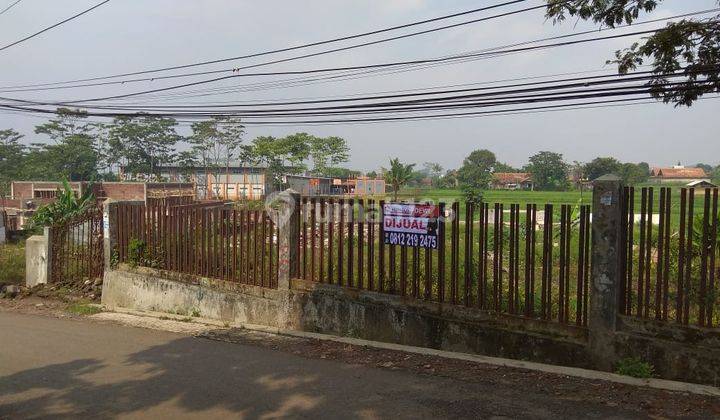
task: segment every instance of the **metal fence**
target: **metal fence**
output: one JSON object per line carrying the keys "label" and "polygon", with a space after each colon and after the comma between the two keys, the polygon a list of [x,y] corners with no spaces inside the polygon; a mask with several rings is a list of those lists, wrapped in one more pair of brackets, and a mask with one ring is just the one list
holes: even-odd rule
{"label": "metal fence", "polygon": [[709,327],[717,327],[720,323],[720,303],[716,282],[720,270],[718,266],[720,249],[718,242],[718,188],[699,189],[643,188],[638,191],[631,187],[624,190],[624,203],[625,223],[624,236],[625,252],[623,264],[625,268],[624,282],[621,294],[621,313],[638,317]]}
{"label": "metal fence", "polygon": [[196,200],[194,195],[186,195],[184,196],[177,196],[155,197],[148,197],[146,200],[146,204],[149,206],[172,206],[194,204]]}
{"label": "metal fence", "polygon": [[66,222],[51,227],[50,271],[51,283],[70,282],[80,282],[84,280],[90,280],[103,277],[104,268],[104,249],[103,214],[101,208],[93,208],[85,213]]}
{"label": "metal fence", "polygon": [[111,218],[117,221],[117,257],[119,262],[164,269],[195,275],[273,288],[277,287],[278,259],[278,240],[277,227],[267,211],[230,209],[217,202],[178,206],[151,206],[121,203],[113,208]]}
{"label": "metal fence", "polygon": [[449,208],[443,203],[439,204],[441,215],[439,226],[439,245],[437,250],[413,248],[385,244],[383,240],[382,212],[384,201],[343,199],[307,198],[302,201],[299,251],[300,257],[300,277],[309,280],[433,301],[582,326],[587,324],[587,316],[590,244],[590,206],[546,205],[540,211],[536,204],[520,205],[453,203]]}

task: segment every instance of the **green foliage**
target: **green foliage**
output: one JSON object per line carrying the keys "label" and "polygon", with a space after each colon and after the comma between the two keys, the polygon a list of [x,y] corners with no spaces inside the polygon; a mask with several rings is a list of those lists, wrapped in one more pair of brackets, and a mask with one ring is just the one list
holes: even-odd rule
{"label": "green foliage", "polygon": [[618,362],[616,369],[617,374],[639,378],[652,378],[654,369],[652,365],[637,358],[624,358]]}
{"label": "green foliage", "polygon": [[567,189],[568,185],[568,166],[563,160],[562,154],[546,151],[542,151],[529,158],[529,163],[525,168],[532,176],[536,189],[541,190],[561,191]]}
{"label": "green foliage", "polygon": [[57,197],[55,201],[38,209],[31,218],[26,228],[32,230],[43,227],[56,225],[72,219],[83,214],[95,206],[95,199],[92,190],[92,186],[88,186],[78,198],[66,179],[63,183],[62,189],[58,189]]}
{"label": "green foliage", "polygon": [[618,160],[612,157],[598,157],[584,165],[584,173],[586,178],[592,181],[604,175],[611,174],[619,175],[620,169],[622,165]]}
{"label": "green foliage", "polygon": [[102,312],[102,309],[94,305],[87,304],[81,303],[76,303],[68,306],[67,311],[73,313],[77,315],[81,315],[85,316],[92,315]]}
{"label": "green foliage", "polygon": [[415,164],[404,164],[397,158],[392,158],[390,161],[390,168],[388,169],[383,168],[385,181],[393,186],[394,201],[397,201],[400,187],[406,184],[411,177]]}
{"label": "green foliage", "polygon": [[147,250],[145,242],[136,238],[131,238],[128,244],[128,261],[131,267],[143,266],[147,255]]}
{"label": "green foliage", "polygon": [[25,278],[25,246],[24,241],[20,243],[12,243],[0,244],[0,286],[4,284],[24,284]]}
{"label": "green foliage", "polygon": [[464,160],[463,164],[458,171],[457,176],[459,182],[463,189],[469,191],[487,189],[492,179],[492,173],[497,162],[495,155],[489,150],[484,149],[472,151]]}
{"label": "green foliage", "polygon": [[[242,137],[245,131],[240,118],[225,116],[219,116],[208,120],[192,123],[192,134],[188,139],[192,147],[192,151],[181,153],[178,160],[181,166],[193,166],[199,163],[209,172],[213,174],[216,180],[220,178],[221,168],[229,166],[232,160],[238,158],[241,151]],[[198,163],[193,155],[201,157]]]}
{"label": "green foliage", "polygon": [[469,202],[474,204],[478,204],[482,202],[483,196],[483,191],[480,189],[470,185],[464,185],[461,187],[463,192],[463,196],[466,202]]}
{"label": "green foliage", "polygon": [[127,172],[131,174],[149,174],[157,180],[161,179],[157,166],[174,161],[174,148],[180,137],[175,130],[177,123],[175,119],[146,116],[139,117],[119,117],[114,120],[109,130],[109,147],[113,150],[113,154],[126,165]]}
{"label": "green foliage", "polygon": [[24,136],[12,129],[7,130],[0,130],[0,196],[4,196],[9,194],[9,185],[11,181],[19,178],[23,166],[23,162],[25,151],[25,147],[19,143],[20,139]]}
{"label": "green foliage", "polygon": [[[617,64],[620,73],[625,74],[636,69],[647,60],[652,60],[652,71],[655,76],[649,82],[652,95],[668,103],[673,103],[677,106],[689,106],[700,97],[706,94],[720,91],[720,20],[720,14],[704,20],[686,19],[671,23],[639,42],[635,42],[627,49],[616,51],[614,59],[607,62]],[[547,0],[548,5],[546,15],[557,23],[563,21],[569,15],[611,27],[625,23],[630,24],[636,20],[642,12],[648,13],[653,11],[662,0]],[[668,84],[669,79],[662,74],[672,73],[685,69],[685,78],[672,78],[673,84]]]}

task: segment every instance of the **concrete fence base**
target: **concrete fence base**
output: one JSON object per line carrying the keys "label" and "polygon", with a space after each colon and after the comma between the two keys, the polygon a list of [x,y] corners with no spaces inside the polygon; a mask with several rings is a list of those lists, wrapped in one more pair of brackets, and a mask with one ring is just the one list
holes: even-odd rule
{"label": "concrete fence base", "polygon": [[[243,323],[351,337],[385,342],[586,368],[600,368],[588,342],[588,330],[544,321],[524,319],[455,306],[415,301],[411,299],[293,279],[288,289],[274,290],[159,270],[121,266],[118,270],[106,271],[101,302],[109,309],[125,308],[205,317],[229,323]],[[621,319],[619,330],[614,336],[613,343],[618,357],[639,357],[654,364],[658,375],[664,378],[716,385],[720,379],[720,340],[717,332],[675,327],[671,330],[659,324]]]}

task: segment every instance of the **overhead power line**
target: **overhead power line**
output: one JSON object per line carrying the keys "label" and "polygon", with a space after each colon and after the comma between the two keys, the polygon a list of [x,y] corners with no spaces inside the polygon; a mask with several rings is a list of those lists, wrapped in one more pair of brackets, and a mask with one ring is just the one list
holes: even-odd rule
{"label": "overhead power line", "polygon": [[70,17],[64,20],[52,25],[32,34],[14,42],[10,44],[0,47],[0,51],[2,51],[26,41],[63,24],[73,20],[109,2],[111,0],[105,0],[92,7]]}
{"label": "overhead power line", "polygon": [[13,7],[22,1],[23,0],[17,0],[2,10],[0,11],[0,15],[4,14],[5,13]]}
{"label": "overhead power line", "polygon": [[[416,70],[435,66],[495,57],[512,54],[524,51],[499,52],[495,55],[489,55],[493,51],[546,41],[562,39],[610,30],[614,30],[629,26],[639,26],[664,21],[720,11],[720,8],[716,8],[634,23],[633,25],[621,25],[611,28],[605,28],[531,40],[462,53],[447,55],[439,58],[451,60],[458,59],[450,63],[437,63],[403,64],[404,69],[390,69],[390,75],[399,72]],[[28,92],[101,86],[161,80],[221,73],[225,73],[235,70],[253,68],[327,53],[376,43],[408,36],[403,34],[402,36],[331,50],[275,61],[265,62],[239,68],[170,75],[165,76],[141,78],[71,85],[59,85],[65,82],[56,82],[54,86],[40,87],[51,84],[12,86],[0,87],[0,92]],[[260,83],[259,86],[283,87],[307,84],[303,83],[307,78],[291,79],[289,86],[285,81]],[[348,70],[348,75],[339,75],[327,77],[315,78],[309,81],[320,81],[326,80],[333,81],[358,78]],[[357,74],[361,75],[387,71],[386,69],[366,69],[362,71],[352,70]],[[478,20],[487,20],[498,17],[538,8],[538,7],[531,8],[483,18]],[[232,92],[229,88],[202,89],[203,93],[196,96],[208,96],[210,91],[221,90]],[[472,55],[478,53],[489,53],[487,57]]]}
{"label": "overhead power line", "polygon": [[[188,64],[115,74],[106,76],[102,76],[57,82],[16,86],[20,88],[27,87],[32,87],[51,86],[65,84],[86,82],[155,73],[221,63],[275,54],[355,39],[388,32],[440,21],[490,10],[528,1],[529,0],[514,0],[501,3],[442,16],[376,30],[310,43],[243,55],[199,62]],[[464,24],[475,23],[475,21],[465,23],[461,23],[450,27]],[[532,8],[535,9],[546,6],[544,5]]]}
{"label": "overhead power line", "polygon": [[179,89],[186,87],[202,85],[235,78],[287,75],[313,74],[352,70],[395,67],[408,64],[420,64],[444,62],[471,57],[484,57],[515,52],[521,52],[572,45],[618,38],[654,33],[659,30],[638,31],[629,33],[599,37],[534,46],[480,53],[470,54],[454,57],[394,62],[354,66],[287,71],[244,73],[236,74],[176,85],[165,87],[123,94],[102,97],[64,101],[64,103],[73,104],[131,97]]}

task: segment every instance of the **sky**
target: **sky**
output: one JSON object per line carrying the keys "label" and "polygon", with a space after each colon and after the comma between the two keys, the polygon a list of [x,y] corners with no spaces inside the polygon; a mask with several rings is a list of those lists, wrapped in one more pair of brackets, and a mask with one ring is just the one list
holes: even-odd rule
{"label": "sky", "polygon": [[[0,53],[0,86],[51,82],[121,73],[242,55],[353,34],[495,4],[501,0],[354,0],[254,1],[232,0],[113,0],[90,13]],[[283,136],[300,130],[319,136],[340,136],[347,140],[352,153],[348,167],[368,171],[387,165],[388,158],[397,157],[406,162],[437,162],[447,169],[457,168],[471,151],[485,148],[494,152],[500,161],[522,167],[531,155],[543,149],[562,153],[566,161],[587,161],[598,156],[613,156],[623,161],[645,161],[654,166],[703,163],[720,164],[720,143],[718,123],[720,100],[701,100],[688,109],[660,103],[623,107],[460,119],[371,124],[313,126],[247,127],[246,142],[263,135]],[[605,63],[618,49],[631,45],[633,38],[621,38],[406,72],[309,85],[242,92],[180,101],[246,101],[350,95],[586,71],[613,71],[614,67]],[[596,28],[594,24],[572,20],[556,25],[539,10],[405,39],[263,68],[276,71],[345,66],[431,58]],[[24,0],[0,16],[0,43],[4,45],[68,17],[99,2],[95,0]],[[62,100],[112,95],[166,86],[174,82],[148,81],[139,83],[67,90],[13,93],[15,99]],[[664,0],[655,12],[641,16],[640,21],[718,7],[715,0]],[[48,141],[32,129],[48,117],[0,112],[0,129],[13,128],[26,135],[24,142]],[[238,66],[296,54],[279,55],[203,67],[208,70]],[[204,87],[239,86],[264,80],[229,80]],[[522,5],[502,9],[509,10],[540,4],[541,0],[532,0]],[[618,32],[652,29],[656,24],[618,30]],[[15,0],[0,0],[0,11],[7,5]],[[471,19],[463,16],[446,22],[453,23]]]}

